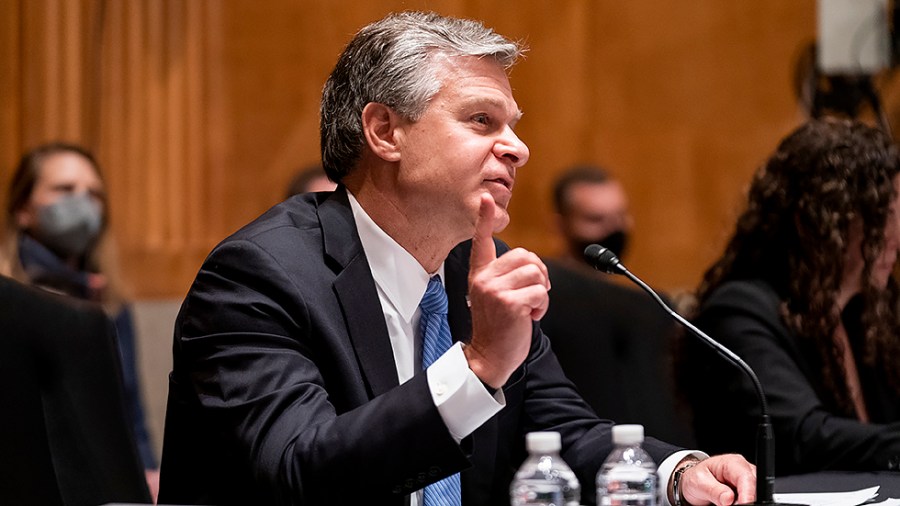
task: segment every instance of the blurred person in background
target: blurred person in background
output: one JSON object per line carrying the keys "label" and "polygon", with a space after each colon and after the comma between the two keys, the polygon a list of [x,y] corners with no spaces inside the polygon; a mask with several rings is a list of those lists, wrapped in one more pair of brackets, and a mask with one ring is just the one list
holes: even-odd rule
{"label": "blurred person in background", "polygon": [[49,290],[101,304],[114,321],[122,360],[125,396],[134,434],[151,492],[155,498],[158,487],[158,467],[146,427],[138,380],[135,331],[130,306],[124,294],[108,230],[109,214],[104,184],[99,165],[92,154],[80,146],[58,142],[41,145],[22,156],[9,187],[6,205],[6,229],[0,254],[0,273]]}
{"label": "blurred person in background", "polygon": [[564,171],[554,184],[553,197],[558,231],[564,242],[560,256],[545,261],[553,288],[549,293],[550,304],[541,324],[565,373],[596,412],[622,423],[641,423],[652,434],[684,446],[693,446],[689,410],[676,402],[671,362],[675,324],[662,309],[643,292],[612,282],[609,275],[597,271],[585,260],[583,252],[588,245],[596,243],[608,248],[621,258],[625,251],[633,225],[626,193],[622,184],[601,167],[593,165],[576,165]]}
{"label": "blurred person in background", "polygon": [[[745,360],[756,372],[764,390],[774,429],[776,448],[776,472],[781,475],[827,470],[897,470],[900,459],[900,348],[897,284],[891,277],[900,241],[898,198],[900,155],[886,133],[856,121],[811,120],[786,137],[751,182],[746,206],[721,257],[706,272],[697,294],[698,308],[692,317],[699,327]],[[683,390],[693,403],[697,440],[706,451],[737,451],[752,459],[760,408],[754,388],[742,372],[695,339],[684,340]]]}
{"label": "blurred person in background", "polygon": [[5,409],[0,424],[0,504],[20,506],[64,506],[118,503],[148,503],[151,499],[143,466],[140,462],[126,410],[119,353],[113,324],[100,306],[80,299],[47,291],[0,275],[0,385],[0,404]]}
{"label": "blurred person in background", "polygon": [[607,248],[622,260],[633,225],[633,218],[629,209],[629,201],[623,185],[602,168],[594,165],[576,165],[563,173],[554,185],[553,194],[557,225],[565,243],[565,248],[559,260],[571,266],[587,266],[584,256],[584,249],[591,244],[599,244]]}
{"label": "blurred person in background", "polygon": [[336,189],[337,185],[329,179],[321,164],[315,164],[298,170],[289,183],[284,197],[289,198],[294,195],[310,192],[328,191],[332,191]]}

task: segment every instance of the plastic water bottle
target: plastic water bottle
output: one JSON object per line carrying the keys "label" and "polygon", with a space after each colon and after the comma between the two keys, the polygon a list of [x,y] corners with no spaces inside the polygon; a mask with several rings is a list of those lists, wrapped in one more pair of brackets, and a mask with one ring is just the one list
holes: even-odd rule
{"label": "plastic water bottle", "polygon": [[560,457],[561,439],[559,432],[535,432],[527,434],[526,443],[529,455],[516,474],[510,488],[511,506],[576,506],[580,504],[580,485],[573,471]]}
{"label": "plastic water bottle", "polygon": [[618,425],[613,427],[612,436],[615,447],[599,470],[596,479],[598,506],[656,506],[658,502],[658,481],[655,464],[641,446],[644,440],[643,425]]}

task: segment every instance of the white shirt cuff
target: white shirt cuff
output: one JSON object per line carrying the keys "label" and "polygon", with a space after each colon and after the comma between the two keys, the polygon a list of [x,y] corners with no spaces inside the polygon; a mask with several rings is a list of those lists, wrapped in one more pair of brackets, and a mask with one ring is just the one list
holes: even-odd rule
{"label": "white shirt cuff", "polygon": [[672,506],[668,499],[669,482],[673,477],[674,470],[678,463],[688,456],[692,456],[702,461],[710,456],[702,451],[687,450],[683,450],[674,453],[669,456],[660,463],[657,470],[660,496],[658,504]]}
{"label": "white shirt cuff", "polygon": [[473,432],[505,406],[505,397],[501,388],[492,397],[480,380],[469,367],[461,343],[457,342],[425,370],[433,401],[453,438],[458,442]]}

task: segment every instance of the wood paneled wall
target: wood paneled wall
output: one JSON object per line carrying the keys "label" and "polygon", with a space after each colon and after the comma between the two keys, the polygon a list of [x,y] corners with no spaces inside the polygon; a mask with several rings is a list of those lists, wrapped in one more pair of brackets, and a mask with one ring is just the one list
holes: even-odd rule
{"label": "wood paneled wall", "polygon": [[223,119],[223,27],[222,1],[141,0],[125,2],[107,1],[103,19],[102,75],[99,114],[102,120],[97,150],[108,169],[109,194],[116,204],[114,220],[124,263],[141,294],[179,295],[186,290],[192,275],[210,247],[230,231],[224,210],[228,203],[219,197],[228,181],[226,155],[228,122]]}
{"label": "wood paneled wall", "polygon": [[211,0],[6,0],[0,8],[0,176],[5,182],[22,150],[57,137],[83,143],[97,153],[104,166],[110,194],[113,227],[120,244],[127,277],[139,297],[182,297],[205,254],[216,242],[281,199],[294,170],[318,159],[318,96],[339,51],[358,28],[392,10],[415,8],[480,19],[507,36],[523,40],[531,47],[526,59],[512,71],[512,84],[525,116],[518,129],[533,156],[518,178],[511,210],[514,219],[502,238],[548,256],[558,248],[548,196],[553,179],[568,164],[586,161],[602,163],[623,180],[631,196],[637,226],[628,265],[658,287],[670,290],[693,287],[706,265],[718,254],[750,175],[780,138],[801,121],[791,88],[792,66],[801,46],[815,38],[815,0],[697,0],[686,2],[593,0],[319,1],[269,0],[262,2]]}
{"label": "wood paneled wall", "polygon": [[2,80],[3,102],[11,107],[3,116],[3,177],[7,181],[20,153],[42,142],[61,140],[80,143],[93,150],[102,164],[110,198],[111,219],[126,277],[137,296],[181,296],[208,249],[236,226],[227,222],[226,202],[219,197],[228,183],[226,156],[228,122],[223,119],[223,38],[225,29],[221,1],[134,0],[125,2],[97,0],[41,0],[4,3],[3,20],[18,20],[3,41],[4,65],[9,67]]}

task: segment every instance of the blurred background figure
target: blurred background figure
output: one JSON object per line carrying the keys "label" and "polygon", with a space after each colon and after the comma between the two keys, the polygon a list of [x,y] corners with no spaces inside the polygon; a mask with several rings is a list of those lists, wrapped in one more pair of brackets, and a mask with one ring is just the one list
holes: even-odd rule
{"label": "blurred background figure", "polygon": [[300,169],[291,180],[286,191],[285,198],[302,193],[324,191],[333,191],[337,185],[328,178],[321,164],[316,164]]}
{"label": "blurred background figure", "polygon": [[99,306],[67,296],[58,296],[0,275],[0,384],[0,404],[5,408],[0,424],[0,504],[26,506],[94,505],[112,503],[147,503],[150,498],[143,467],[139,460],[124,402],[119,354],[113,325]]}
{"label": "blurred background figure", "polygon": [[671,369],[671,354],[674,325],[663,310],[644,293],[609,281],[606,275],[594,270],[584,259],[583,251],[589,244],[598,243],[622,255],[625,251],[633,221],[628,209],[628,200],[622,185],[599,167],[583,165],[565,171],[555,184],[553,195],[559,231],[564,241],[563,252],[559,257],[545,260],[552,284],[549,309],[541,323],[565,372],[595,411],[623,423],[639,423],[661,438],[689,447],[693,444],[688,409],[676,404]]}
{"label": "blurred background figure", "polygon": [[626,249],[633,222],[626,193],[621,183],[612,177],[602,167],[587,165],[580,165],[565,171],[554,184],[553,201],[557,215],[557,224],[565,242],[566,247],[560,259],[575,265],[584,265],[584,249],[591,244],[599,244],[609,249],[621,259]]}
{"label": "blurred background figure", "polygon": [[22,157],[9,187],[6,211],[6,229],[0,254],[0,273],[49,290],[101,304],[115,324],[123,371],[124,387],[129,416],[149,486],[154,497],[158,488],[158,467],[145,424],[137,371],[135,332],[130,306],[124,295],[108,230],[109,216],[104,185],[99,165],[91,153],[80,146],[62,143],[50,143],[35,148]]}
{"label": "blurred background figure", "polygon": [[[897,283],[890,277],[900,243],[900,213],[898,199],[900,164],[897,149],[881,130],[846,120],[815,120],[804,125],[785,138],[752,180],[745,208],[722,255],[707,271],[697,292],[696,324],[744,359],[756,371],[764,389],[775,432],[777,473],[781,475],[827,470],[897,470],[900,463],[900,345]],[[695,429],[701,448],[710,452],[739,452],[752,461],[755,456],[754,443],[760,408],[753,386],[742,372],[693,339],[684,340],[683,390],[691,399],[695,412]]]}

